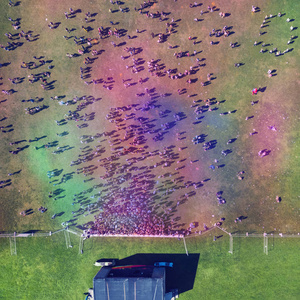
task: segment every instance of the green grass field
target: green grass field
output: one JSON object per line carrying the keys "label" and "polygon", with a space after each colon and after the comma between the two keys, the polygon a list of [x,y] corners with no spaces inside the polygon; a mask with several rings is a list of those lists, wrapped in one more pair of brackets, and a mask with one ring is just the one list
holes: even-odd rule
{"label": "green grass field", "polygon": [[[95,238],[87,240],[84,245],[84,255],[78,254],[79,239],[71,235],[72,248],[66,249],[63,233],[44,238],[17,238],[17,256],[10,256],[8,239],[1,239],[1,252],[0,298],[6,299],[84,299],[84,295],[92,285],[92,280],[99,269],[92,264],[99,258],[115,258],[122,259],[136,254],[145,253],[179,254],[184,255],[184,246],[182,241],[166,239],[139,239]],[[299,292],[298,279],[299,275],[298,260],[299,239],[275,239],[269,238],[269,255],[263,254],[263,238],[234,238],[233,255],[228,253],[229,245],[229,237],[224,237],[213,242],[213,237],[210,235],[201,237],[187,239],[187,247],[191,258],[193,254],[199,254],[196,277],[192,289],[179,295],[179,299],[237,299],[241,298],[250,299],[297,299]],[[190,275],[188,269],[182,275],[182,280]]]}
{"label": "green grass field", "polygon": [[[142,186],[142,190],[131,189],[133,196],[147,195],[156,215],[169,227],[171,218],[175,220],[174,228],[186,230],[191,222],[198,222],[200,231],[204,223],[209,227],[225,217],[222,227],[231,232],[250,232],[299,233],[299,107],[298,103],[300,54],[298,20],[300,16],[300,3],[294,0],[256,1],[242,0],[204,1],[202,6],[189,8],[190,1],[159,1],[146,10],[152,13],[166,11],[166,20],[160,21],[135,11],[142,2],[125,0],[121,7],[128,10],[124,13],[108,1],[56,1],[21,1],[18,6],[9,7],[6,1],[0,1],[0,44],[4,47],[11,43],[22,43],[12,51],[0,50],[1,90],[16,90],[12,95],[0,94],[0,181],[5,181],[0,190],[0,232],[23,232],[31,230],[58,230],[64,221],[75,227],[87,226],[105,203],[109,203],[111,191],[121,194],[134,180],[118,183],[124,172],[122,168],[133,154],[118,158],[111,180],[98,179],[108,171],[97,162],[116,153],[115,147],[129,148],[133,138],[118,144],[110,138],[83,144],[81,136],[117,130],[116,139],[124,137],[124,131],[105,118],[112,108],[135,104],[147,109],[133,112],[139,117],[149,118],[160,133],[164,122],[174,122],[173,114],[182,113],[186,118],[176,122],[161,141],[153,142],[154,134],[148,135],[143,159],[133,164],[139,171],[130,171],[142,185],[142,168],[147,167],[152,177]],[[72,236],[73,249],[65,249],[63,234],[49,238],[17,239],[18,256],[10,256],[8,239],[0,239],[0,269],[0,299],[82,299],[98,269],[92,265],[96,259],[111,257],[122,258],[139,253],[184,253],[183,243],[176,240],[126,239],[91,239],[86,241],[84,255],[78,255],[77,240]],[[194,288],[180,295],[181,299],[295,299],[299,293],[297,262],[298,239],[275,239],[267,257],[263,253],[262,239],[234,239],[234,255],[228,254],[228,241],[226,236],[213,243],[211,236],[187,239],[189,252],[200,254]],[[80,46],[73,42],[74,37],[98,38],[97,30],[100,26],[128,30],[122,38],[109,37],[92,46],[92,50],[102,51],[92,64],[83,64],[85,57],[94,58],[90,53],[70,58],[65,55],[77,53]],[[100,100],[80,111],[80,115],[95,113],[95,119],[87,122],[88,126],[79,130],[76,126],[85,122],[68,121],[65,125],[57,126],[55,122],[76,109],[76,105],[62,106],[49,97],[64,96],[63,101],[71,100],[75,97],[90,96]],[[167,69],[176,69],[181,73],[193,66],[197,73],[173,81],[167,76],[158,77],[147,72],[147,61],[156,60]],[[91,66],[90,78],[84,80],[115,78],[112,90],[108,90],[101,84],[85,84],[80,78],[80,68]],[[106,150],[101,156],[77,166],[69,165],[84,153],[80,148],[87,146],[94,149],[99,147]],[[124,47],[140,47],[143,51],[133,57],[142,61],[143,70],[135,74],[131,73],[132,58],[120,59],[126,55]],[[39,82],[30,84],[27,76],[50,70],[53,89],[43,90]],[[215,148],[204,152],[201,144],[196,146],[190,141],[199,134],[205,135],[205,142],[217,140]],[[167,22],[176,25],[165,43],[158,43],[151,35],[165,32]],[[22,62],[38,62],[33,57],[43,56],[46,64],[35,69],[20,68]],[[171,145],[174,159],[148,156],[147,152],[162,151]],[[222,29],[225,24],[232,33],[227,37],[208,37],[212,29]],[[144,93],[146,89],[154,88],[157,96],[154,108],[146,108],[154,94],[137,98],[137,93]],[[77,174],[76,168],[94,164],[98,168],[90,175]],[[207,98],[216,99],[202,115],[196,115],[194,110],[202,106]],[[25,108],[46,104],[46,109],[33,115],[25,114]],[[227,203],[219,206],[215,195],[217,191],[222,191]],[[66,21],[64,14],[70,8],[82,10]],[[48,179],[47,172],[56,169],[63,169],[61,175]],[[85,200],[72,206],[76,194],[83,193],[87,196]],[[173,53],[187,50],[191,55],[176,60]],[[288,52],[278,56],[268,52],[275,47],[282,52],[288,48]],[[268,156],[261,158],[256,154],[263,149],[272,150]],[[14,29],[8,19],[20,20],[20,29]],[[203,88],[200,83],[206,81],[208,72],[215,78]],[[61,154],[53,155],[58,146],[71,148]],[[31,33],[28,41],[17,36],[22,31]],[[86,12],[95,14],[90,23],[84,21]],[[61,188],[56,201],[47,195]],[[266,88],[255,96],[251,95],[252,88]],[[42,99],[40,103],[21,102],[36,97]],[[14,85],[8,78],[23,78],[21,83]],[[41,148],[44,144],[57,142],[55,148]],[[128,80],[136,85],[125,88],[122,80]],[[49,210],[42,215],[37,209],[44,205]],[[251,13],[251,5],[259,5],[259,12]],[[90,189],[100,183],[111,183],[106,187]],[[31,209],[33,213],[23,217],[19,212]],[[164,159],[170,164],[152,168]],[[69,180],[56,185],[63,177],[72,174]],[[208,4],[218,9],[212,13],[207,11]],[[225,157],[220,152],[226,149],[233,151]],[[244,170],[243,180],[238,180],[237,173]],[[224,18],[218,16],[219,11],[231,14]],[[260,27],[266,15],[273,17],[267,19],[264,28]],[[56,29],[49,29],[50,22],[59,24]],[[96,209],[89,215],[88,205],[93,205]],[[247,217],[241,222],[233,222],[239,216]],[[268,69],[273,70],[276,76],[268,77]],[[85,32],[81,26],[91,26],[91,31]],[[10,41],[4,34],[10,32],[14,38]],[[232,49],[229,43],[239,43],[238,47]],[[187,84],[187,78],[195,79],[195,83]],[[17,150],[24,147],[17,155],[8,152]],[[276,203],[276,196],[281,196],[282,203]],[[69,133],[63,137],[56,135],[65,131]],[[200,59],[200,67],[196,67],[196,57]],[[188,89],[179,96],[178,89]],[[146,79],[144,84],[138,84],[140,78]],[[270,130],[267,126],[275,126],[277,131]],[[69,35],[65,27],[74,29]],[[121,196],[113,196],[117,204]],[[228,140],[234,138],[235,142],[227,145]],[[112,41],[122,46],[114,48]],[[164,118],[161,112],[170,110]],[[15,145],[9,143],[26,140]],[[194,18],[202,19],[195,23]],[[53,214],[59,215],[51,220]]]}

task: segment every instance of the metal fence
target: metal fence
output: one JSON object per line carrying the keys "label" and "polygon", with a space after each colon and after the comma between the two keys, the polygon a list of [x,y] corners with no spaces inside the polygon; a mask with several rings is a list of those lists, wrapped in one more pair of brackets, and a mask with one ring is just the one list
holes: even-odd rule
{"label": "metal fence", "polygon": [[17,238],[39,237],[47,237],[51,236],[60,232],[64,232],[66,244],[67,248],[68,248],[72,247],[70,237],[70,233],[80,236],[81,242],[80,240],[79,252],[82,253],[83,243],[83,233],[77,231],[71,230],[67,227],[61,229],[56,231],[42,232],[37,232],[31,231],[33,232],[19,233],[16,232],[12,233],[0,233],[0,238],[9,238],[9,240],[11,255],[17,255],[17,244],[16,242]]}
{"label": "metal fence", "polygon": [[124,238],[128,237],[141,238],[172,238],[183,239],[184,246],[186,254],[188,255],[188,251],[185,239],[203,235],[216,229],[221,230],[229,236],[229,253],[233,255],[234,238],[263,238],[263,250],[266,255],[268,255],[268,238],[300,238],[300,233],[294,234],[285,234],[281,233],[277,234],[271,233],[231,233],[220,227],[221,226],[214,225],[214,226],[198,233],[193,233],[189,235],[178,234],[174,235],[127,235],[115,234],[117,235],[109,234],[88,234],[84,231],[80,232],[76,230],[70,229],[68,226],[59,230],[55,231],[41,232],[34,232],[16,233],[18,232],[10,233],[0,233],[0,238],[9,238],[10,247],[11,255],[17,255],[17,246],[16,242],[17,238],[36,237],[47,237],[51,236],[60,232],[64,232],[65,240],[67,248],[72,248],[70,233],[76,235],[80,237],[79,246],[79,253],[82,254],[83,252],[84,240],[88,238],[103,237],[120,237]]}

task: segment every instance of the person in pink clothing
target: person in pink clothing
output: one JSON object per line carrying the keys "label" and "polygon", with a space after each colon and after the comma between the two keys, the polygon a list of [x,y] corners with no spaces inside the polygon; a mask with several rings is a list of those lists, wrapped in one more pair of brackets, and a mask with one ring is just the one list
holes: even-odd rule
{"label": "person in pink clothing", "polygon": [[258,91],[257,88],[254,88],[252,91],[252,95],[256,95]]}

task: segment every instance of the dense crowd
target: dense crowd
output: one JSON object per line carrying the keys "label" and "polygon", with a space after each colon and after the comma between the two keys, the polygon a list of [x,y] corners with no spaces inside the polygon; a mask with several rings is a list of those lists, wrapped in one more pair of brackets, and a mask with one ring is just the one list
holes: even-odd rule
{"label": "dense crowd", "polygon": [[[100,178],[101,183],[74,195],[72,205],[80,205],[80,209],[72,211],[73,217],[68,223],[75,225],[76,219],[82,215],[94,214],[94,222],[85,224],[84,228],[90,228],[87,234],[114,235],[140,235],[173,236],[189,235],[192,231],[192,227],[184,228],[174,216],[178,207],[196,194],[196,190],[202,187],[208,179],[196,181],[186,181],[179,171],[185,167],[186,159],[180,159],[182,151],[188,146],[177,147],[175,142],[186,139],[186,132],[179,130],[173,144],[159,148],[167,135],[172,135],[172,128],[180,127],[179,123],[187,117],[182,111],[161,110],[159,114],[161,122],[151,119],[149,112],[158,109],[161,105],[159,100],[172,94],[161,94],[154,88],[145,87],[144,92],[134,95],[139,99],[148,99],[135,104],[130,104],[111,108],[105,119],[116,129],[90,135],[83,135],[79,138],[84,147],[80,148],[80,154],[69,164],[73,168],[77,165],[76,174],[85,176],[84,182],[88,183],[94,180],[92,176],[98,168],[105,170]],[[84,57],[84,66],[80,67],[80,79],[86,84],[100,85],[107,90],[113,90],[116,83],[114,77],[110,75],[105,78],[92,78],[93,65],[104,51],[96,48],[98,44],[108,39],[112,40],[108,47],[116,48],[126,45],[124,39],[132,43],[124,48],[124,54],[119,58],[127,63],[124,72],[131,73],[132,78],[123,79],[124,88],[133,88],[136,84],[145,85],[153,77],[158,78],[167,77],[171,80],[185,80],[188,87],[178,89],[178,95],[194,96],[188,93],[190,85],[197,82],[196,74],[205,67],[204,59],[197,58],[198,50],[174,52],[176,60],[188,57],[192,58],[190,67],[184,70],[168,68],[161,59],[150,58],[145,66],[146,59],[137,56],[145,50],[133,42],[145,31],[136,29],[137,36],[129,36],[126,29],[100,25],[97,29],[98,37],[79,36],[63,36],[65,41],[79,47],[75,53],[66,53],[67,58],[73,59],[78,56]],[[60,96],[52,96],[51,100],[60,105],[70,108],[61,120],[54,120],[59,127],[73,121],[79,130],[87,127],[95,118],[95,112],[89,113],[82,112],[102,99],[91,96],[77,96],[69,101]],[[139,8],[135,7],[135,12],[160,22],[167,22],[165,32],[151,33],[151,38],[158,38],[157,43],[167,43],[171,36],[175,35],[179,29],[180,20],[169,20],[170,12],[157,11],[153,13],[148,12],[156,1],[144,1]],[[43,57],[33,57],[34,61],[22,62],[21,68],[30,70],[48,68],[38,73],[28,75],[28,83],[33,84],[39,83],[43,90],[49,91],[53,90],[55,81],[51,81],[51,61]],[[217,110],[221,103],[214,98],[195,100],[191,106],[194,124],[199,124],[206,114]],[[75,10],[71,8],[65,14],[64,24],[50,22],[48,26],[51,31],[61,26],[66,27],[67,34],[73,34],[74,28],[69,28],[68,23],[81,13],[81,9]],[[210,44],[217,45],[220,38],[229,38],[233,33],[230,26],[224,25],[222,29],[213,29],[209,32]],[[202,144],[204,152],[216,148],[217,139],[206,141],[206,134],[197,134],[192,141],[193,145]],[[73,178],[75,171],[63,175],[59,182],[60,171],[54,170],[47,174],[49,178],[55,177],[49,183],[57,187]],[[213,6],[208,6],[206,11],[203,4],[194,2],[189,5],[190,9],[196,9],[200,7],[199,16],[206,14],[208,18],[220,10]],[[34,149],[54,148],[52,154],[60,155],[74,147],[67,146],[60,147],[56,142],[48,142]],[[228,154],[232,153],[232,149],[224,149],[209,168],[213,170],[224,166],[223,161]],[[97,13],[86,12],[85,17],[86,26],[81,26],[82,32],[88,35]],[[31,32],[22,31],[16,34],[7,33],[6,37],[11,40],[23,37],[27,40],[34,37]],[[27,114],[33,115],[48,108],[45,104],[24,108]],[[130,10],[120,1],[111,1],[111,14],[117,5],[119,12],[126,13]],[[202,88],[211,84],[217,78],[209,71],[206,81],[200,83]],[[5,50],[10,51],[21,45],[15,42],[8,42],[6,46],[0,45]],[[60,200],[61,188],[49,193],[49,198]],[[8,80],[16,86],[22,83],[25,78],[13,77]],[[217,193],[217,202],[220,206],[226,203],[221,191]],[[11,20],[14,30],[21,30],[20,20]],[[192,41],[193,46],[201,42],[197,37],[187,36],[187,42]],[[261,157],[268,156],[271,150],[263,149],[257,154]],[[43,98],[36,97],[21,102],[41,102]],[[13,95],[14,90],[1,90],[4,95]],[[239,170],[236,175],[242,181],[244,172]],[[236,48],[240,45],[232,40],[229,47]],[[230,15],[219,11],[219,17],[225,18]],[[4,187],[9,182],[5,180],[0,182],[0,188]],[[56,135],[62,137],[69,134],[67,130]],[[180,195],[167,204],[172,194]],[[156,171],[158,167],[162,168],[161,174],[157,178]],[[146,69],[149,77],[138,75]],[[18,147],[12,154],[17,154],[24,149]],[[98,189],[101,190],[90,197],[86,196]],[[227,145],[235,142],[236,138],[230,138]],[[230,111],[219,114],[222,116],[236,112]],[[173,120],[163,121],[163,118],[172,116]],[[39,210],[44,213],[48,209],[41,206]],[[110,24],[115,27],[117,22],[113,19]],[[270,21],[274,16],[268,16],[264,19]],[[273,70],[268,70],[268,76],[274,74]],[[253,14],[257,11],[258,7],[252,7]],[[243,215],[234,220],[243,221]],[[171,165],[176,172],[168,171]],[[234,63],[238,68],[242,63]],[[296,38],[291,36],[290,43]],[[150,142],[158,147],[149,146]],[[274,131],[275,126],[268,126]],[[209,228],[205,224],[204,231]],[[19,141],[9,143],[14,145]],[[221,225],[222,218],[217,224]],[[60,215],[56,213],[52,218]],[[176,48],[170,45],[169,49]],[[108,141],[109,148],[105,147]],[[22,215],[27,215],[23,210]]]}

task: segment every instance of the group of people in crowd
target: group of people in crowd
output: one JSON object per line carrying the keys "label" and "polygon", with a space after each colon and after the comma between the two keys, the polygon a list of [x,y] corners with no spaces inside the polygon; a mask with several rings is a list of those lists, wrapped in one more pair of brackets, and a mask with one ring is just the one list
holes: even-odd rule
{"label": "group of people in crowd", "polygon": [[[76,168],[76,175],[85,177],[84,182],[88,185],[97,181],[93,174],[101,174],[99,183],[73,196],[72,205],[81,207],[72,211],[72,217],[67,223],[77,225],[76,220],[82,216],[94,215],[94,221],[85,223],[83,228],[89,228],[86,234],[113,235],[176,236],[188,235],[193,232],[191,227],[185,228],[183,224],[179,224],[180,216],[175,217],[179,205],[183,204],[196,195],[196,191],[211,179],[187,180],[181,173],[182,169],[188,168],[184,151],[190,144],[181,145],[189,134],[181,129],[181,124],[187,117],[185,112],[170,109],[160,110],[163,100],[172,94],[160,93],[157,88],[145,87],[143,92],[135,94],[139,102],[112,107],[105,119],[115,128],[94,134],[83,134],[79,140],[83,145],[77,158],[71,161],[70,168]],[[139,40],[127,34],[127,29],[98,26],[98,36],[91,37],[93,19],[97,14],[86,12],[84,21],[90,26],[81,26],[80,31],[89,36],[63,36],[66,42],[74,42],[74,46],[79,48],[74,54],[66,53],[71,62],[80,55],[84,58],[83,64],[80,68],[80,79],[86,84],[102,85],[104,89],[112,91],[117,83],[113,75],[107,75],[102,78],[90,79],[93,75],[93,66],[104,50],[97,49],[97,45],[106,45],[112,51],[128,42],[120,59],[127,62],[124,72],[133,78],[123,79],[123,88],[145,85],[152,78],[168,77],[171,81],[185,78],[186,87],[178,89],[178,96],[194,97],[191,86],[199,80],[193,77],[205,67],[204,59],[197,57],[198,52],[181,51],[174,54],[176,59],[192,58],[190,65],[184,71],[168,67],[161,59],[149,58],[145,67],[146,59],[138,56],[144,49],[134,42]],[[69,106],[69,110],[61,120],[55,120],[57,125],[76,124],[77,130],[84,130],[88,126],[94,127],[97,107],[102,105],[101,99],[94,96],[75,96],[70,101],[54,95],[50,98],[56,104]],[[143,1],[139,8],[135,7],[134,12],[155,19],[159,22],[168,21],[165,32],[151,33],[152,38],[158,37],[157,43],[165,44],[172,36],[176,36],[180,20],[169,20],[171,12],[150,12],[156,1]],[[43,57],[35,57],[33,62],[22,62],[21,68],[31,70],[48,66],[48,70],[42,70],[38,73],[27,75],[30,85],[39,82],[44,91],[51,91],[54,87],[53,82],[49,82],[52,74],[49,70],[55,67]],[[206,114],[219,109],[221,103],[214,98],[199,100],[193,100],[190,116],[195,120],[193,124],[199,124]],[[50,22],[49,28],[56,30],[65,26],[68,34],[72,34],[76,29],[70,29],[69,23],[82,12],[71,8],[65,14],[64,24]],[[215,139],[207,140],[206,134],[197,134],[193,139],[191,145],[202,144],[204,151],[211,151],[219,142]],[[50,184],[56,187],[72,179],[75,172],[64,174],[60,180],[61,172],[49,171]],[[213,29],[209,33],[209,38],[217,38],[209,44],[216,45],[219,38],[231,36],[231,27],[224,25],[222,29]],[[210,5],[203,11],[203,4],[195,2],[189,5],[190,9],[200,8],[199,17],[214,15],[219,9]],[[50,142],[34,149],[58,148],[52,150],[52,154],[61,155],[74,147],[67,146],[60,147],[54,142]],[[228,154],[232,153],[232,149],[224,149],[209,167],[213,170],[224,167],[223,161]],[[122,7],[125,3],[121,1],[111,1],[110,13],[113,15],[115,4],[121,13],[127,13],[130,9]],[[201,90],[211,84],[215,77],[213,73],[209,72],[206,79],[198,84]],[[45,105],[24,108],[26,113],[33,115],[49,107]],[[49,194],[49,199],[59,200],[60,188]],[[8,80],[17,86],[23,82],[24,78],[13,77]],[[217,195],[217,205],[227,204],[220,191]],[[261,157],[268,156],[271,150],[263,149],[257,154]],[[160,109],[158,121],[150,116]],[[39,102],[41,98],[33,98],[21,102]],[[4,95],[11,95],[14,90],[1,90]],[[193,40],[193,47],[197,44],[196,39],[189,36],[186,41]],[[239,45],[236,41],[232,41],[229,47],[234,48]],[[62,137],[69,134],[68,130],[56,135]],[[214,225],[220,226],[225,219],[221,218]],[[14,21],[15,30],[20,30],[20,24]],[[38,210],[43,213],[48,209],[42,205]],[[11,40],[15,36],[8,32],[5,36]],[[14,46],[9,42],[7,46],[1,47],[7,50]],[[227,145],[235,142],[236,138],[229,138]],[[226,19],[227,13],[219,12],[219,16]],[[23,149],[9,151],[17,155]],[[27,33],[22,30],[19,35],[28,37]],[[145,68],[149,76],[141,76]],[[258,7],[252,7],[253,14],[258,11]],[[135,29],[138,35],[145,31]],[[251,94],[256,95],[260,90],[256,89]],[[230,111],[219,115],[230,114],[235,111]],[[198,161],[190,159],[190,165]],[[1,181],[2,188],[7,181]],[[204,231],[210,229],[205,224]],[[112,20],[111,25],[119,23]],[[52,215],[53,220],[59,213]],[[274,74],[269,69],[268,74]],[[22,210],[21,215],[27,215]],[[114,40],[109,43],[107,39]],[[90,112],[95,107],[96,111]]]}

